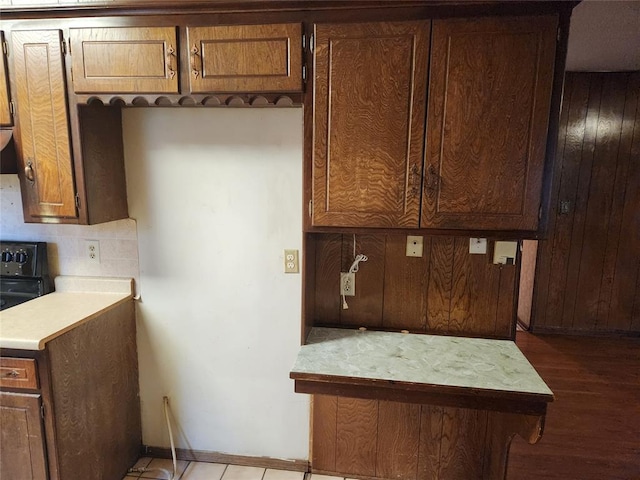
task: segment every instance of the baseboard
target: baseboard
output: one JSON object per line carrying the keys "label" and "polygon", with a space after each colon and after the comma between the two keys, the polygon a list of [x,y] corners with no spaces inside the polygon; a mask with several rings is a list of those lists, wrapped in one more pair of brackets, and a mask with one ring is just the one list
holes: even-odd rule
{"label": "baseboard", "polygon": [[[256,457],[226,454],[217,452],[176,448],[176,456],[178,460],[205,462],[212,463],[219,463],[284,470],[307,472],[309,471],[309,462],[306,460],[295,460],[278,459],[267,457]],[[171,450],[168,448],[142,445],[141,454],[144,456],[158,458],[171,458]]]}

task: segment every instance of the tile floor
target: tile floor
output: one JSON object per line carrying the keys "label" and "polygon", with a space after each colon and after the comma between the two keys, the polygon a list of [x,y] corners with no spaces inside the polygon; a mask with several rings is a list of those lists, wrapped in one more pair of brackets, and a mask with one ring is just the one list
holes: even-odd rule
{"label": "tile floor", "polygon": [[[230,465],[215,463],[191,462],[177,460],[178,471],[174,480],[344,480],[340,477],[336,477],[298,472],[244,466]],[[140,473],[130,473],[122,480],[145,479],[168,480],[172,472],[172,461],[168,459],[152,459],[144,456],[135,464],[135,468],[143,467],[150,470]]]}

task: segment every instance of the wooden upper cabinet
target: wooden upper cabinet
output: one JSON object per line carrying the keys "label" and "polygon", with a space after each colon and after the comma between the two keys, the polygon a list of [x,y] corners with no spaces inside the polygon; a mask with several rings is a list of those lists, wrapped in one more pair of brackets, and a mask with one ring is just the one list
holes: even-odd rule
{"label": "wooden upper cabinet", "polygon": [[433,20],[423,201],[421,227],[510,230],[536,230],[538,223],[555,55],[558,16]]}
{"label": "wooden upper cabinet", "polygon": [[70,32],[73,72],[73,88],[76,93],[178,93],[178,57],[175,27],[136,27],[132,28],[71,28]]}
{"label": "wooden upper cabinet", "polygon": [[426,91],[430,27],[429,21],[411,21],[356,24],[321,24],[315,26],[314,77],[313,202],[312,225],[320,226],[417,227],[419,222],[425,116]]}
{"label": "wooden upper cabinet", "polygon": [[302,67],[302,24],[297,23],[261,25],[197,27],[187,27],[188,43],[187,47],[190,60],[190,93],[225,92],[299,92],[303,90]]}
{"label": "wooden upper cabinet", "polygon": [[12,73],[15,77],[17,114],[16,122],[19,140],[16,144],[18,152],[25,221],[42,221],[44,217],[76,217],[75,194],[69,131],[61,32],[57,30],[42,30],[38,31],[12,31]]}
{"label": "wooden upper cabinet", "polygon": [[[7,79],[8,81],[6,61],[6,55],[3,47],[2,53],[2,57],[0,60],[0,126],[11,126],[13,123],[10,107],[10,97]],[[4,33],[0,31],[0,43],[4,46],[5,44]]]}

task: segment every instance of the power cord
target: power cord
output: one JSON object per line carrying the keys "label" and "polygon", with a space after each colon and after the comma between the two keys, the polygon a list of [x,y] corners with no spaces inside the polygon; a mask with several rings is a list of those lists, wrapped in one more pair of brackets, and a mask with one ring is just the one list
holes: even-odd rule
{"label": "power cord", "polygon": [[177,461],[174,441],[172,431],[168,410],[169,408],[169,400],[167,396],[163,396],[163,409],[168,431],[169,435],[172,457],[173,473],[172,473],[165,469],[161,468],[150,468],[144,467],[136,468],[132,468],[127,471],[130,473],[140,473],[152,471],[159,471],[167,475],[167,480],[175,480],[177,472]]}
{"label": "power cord", "polygon": [[[354,261],[349,269],[348,273],[356,273],[359,269],[359,262],[365,262],[369,259],[365,254],[360,254],[356,256]],[[347,309],[349,308],[346,300],[346,296],[342,294],[342,308]],[[354,251],[355,249],[355,241],[354,243]]]}

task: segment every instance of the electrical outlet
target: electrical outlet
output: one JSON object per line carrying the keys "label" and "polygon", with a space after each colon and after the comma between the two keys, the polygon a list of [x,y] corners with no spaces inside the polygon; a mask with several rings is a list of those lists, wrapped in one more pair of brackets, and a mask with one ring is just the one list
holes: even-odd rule
{"label": "electrical outlet", "polygon": [[348,273],[340,272],[340,294],[344,296],[355,296],[355,273]]}
{"label": "electrical outlet", "polygon": [[87,260],[91,263],[95,263],[100,264],[100,248],[98,240],[85,240],[85,253]]}
{"label": "electrical outlet", "polygon": [[284,273],[299,273],[299,257],[298,250],[284,250]]}

